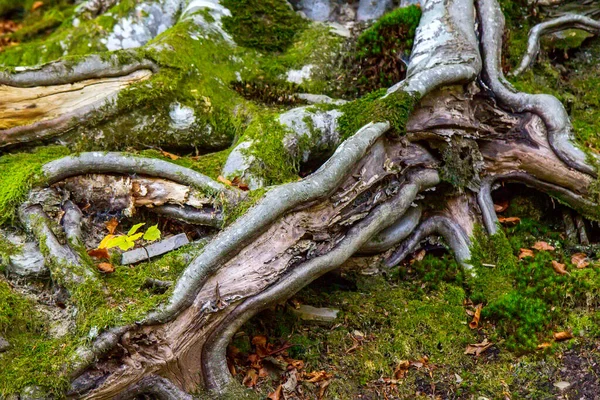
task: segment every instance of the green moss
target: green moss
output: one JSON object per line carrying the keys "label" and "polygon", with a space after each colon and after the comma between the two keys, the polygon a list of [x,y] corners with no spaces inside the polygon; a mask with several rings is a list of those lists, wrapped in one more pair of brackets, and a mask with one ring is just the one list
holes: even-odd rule
{"label": "green moss", "polygon": [[31,152],[23,153],[13,153],[0,156],[0,186],[3,190],[0,194],[0,225],[12,222],[14,222],[16,215],[16,208],[24,201],[29,190],[35,183],[42,179],[41,168],[45,163],[62,157],[69,154],[69,150],[61,146],[49,146],[45,147],[40,147]]}
{"label": "green moss", "polygon": [[352,102],[344,104],[340,109],[343,113],[338,122],[341,136],[345,139],[355,134],[363,126],[371,122],[382,122],[389,121],[395,134],[402,135],[406,133],[406,123],[414,107],[418,103],[419,99],[402,91],[398,91],[391,94],[386,97],[382,97],[386,93],[386,89],[381,89]]}
{"label": "green moss", "polygon": [[253,48],[263,51],[283,51],[291,45],[297,32],[301,31],[308,24],[294,12],[284,0],[224,0],[223,5],[231,11],[232,15],[223,19],[224,28],[232,35],[236,43],[246,47]]}
{"label": "green moss", "polygon": [[226,226],[232,224],[236,220],[243,215],[263,197],[267,190],[264,188],[260,188],[255,190],[248,192],[248,196],[242,201],[234,205],[226,203],[223,210],[224,216],[224,225]]}

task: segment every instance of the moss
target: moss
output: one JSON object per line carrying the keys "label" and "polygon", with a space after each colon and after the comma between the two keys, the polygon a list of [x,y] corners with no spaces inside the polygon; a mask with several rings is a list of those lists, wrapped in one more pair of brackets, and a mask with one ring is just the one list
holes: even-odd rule
{"label": "moss", "polygon": [[223,211],[224,215],[224,225],[226,226],[232,224],[236,220],[243,215],[263,197],[268,189],[260,188],[255,190],[248,192],[248,196],[242,201],[234,205],[225,203]]}
{"label": "moss", "polygon": [[49,146],[45,147],[40,147],[31,152],[15,153],[0,156],[0,185],[3,189],[0,195],[0,225],[14,222],[16,215],[16,208],[24,201],[29,190],[34,184],[42,179],[41,168],[45,163],[62,157],[69,154],[69,150],[61,146]]}
{"label": "moss", "polygon": [[483,164],[483,157],[480,152],[477,143],[468,139],[454,137],[448,142],[443,143],[442,152],[442,163],[440,167],[440,178],[460,190],[470,187],[474,188],[479,186],[480,179],[479,174]]}
{"label": "moss", "polygon": [[232,16],[223,18],[223,26],[233,37],[236,42],[243,46],[269,52],[274,51],[283,51],[291,45],[297,32],[305,28],[307,24],[303,19],[294,12],[284,0],[224,0],[223,5],[231,11]]}
{"label": "moss", "polygon": [[402,91],[398,91],[391,94],[386,97],[382,97],[386,93],[386,89],[381,89],[352,102],[347,103],[340,108],[343,113],[338,122],[341,136],[345,139],[355,134],[363,126],[371,122],[380,122],[389,121],[395,134],[402,135],[406,132],[406,123],[410,114],[417,103],[419,99]]}

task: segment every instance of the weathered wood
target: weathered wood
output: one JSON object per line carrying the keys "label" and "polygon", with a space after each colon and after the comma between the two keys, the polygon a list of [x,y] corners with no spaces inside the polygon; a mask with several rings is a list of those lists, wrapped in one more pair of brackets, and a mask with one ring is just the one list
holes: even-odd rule
{"label": "weathered wood", "polygon": [[186,233],[182,233],[170,237],[156,243],[151,244],[144,247],[122,253],[121,264],[126,265],[133,264],[142,261],[148,260],[152,258],[169,252],[177,249],[189,243]]}

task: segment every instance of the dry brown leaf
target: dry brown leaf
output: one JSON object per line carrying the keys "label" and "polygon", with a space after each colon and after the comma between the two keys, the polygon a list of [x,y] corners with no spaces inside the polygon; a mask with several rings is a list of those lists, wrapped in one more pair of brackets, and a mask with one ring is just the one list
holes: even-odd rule
{"label": "dry brown leaf", "polygon": [[288,358],[284,358],[284,361],[288,363],[288,369],[292,369],[301,370],[304,368],[304,361],[302,360],[297,360]]}
{"label": "dry brown leaf", "polygon": [[226,185],[231,186],[232,184],[232,182],[224,177],[220,175],[219,175],[217,179],[217,181],[218,181]]}
{"label": "dry brown leaf", "polygon": [[552,266],[555,271],[556,272],[561,275],[567,274],[567,272],[565,268],[565,264],[560,263],[556,262],[558,261],[552,260]]}
{"label": "dry brown leaf", "polygon": [[43,1],[38,1],[34,2],[31,8],[31,11],[35,11],[36,10],[44,5]]}
{"label": "dry brown leaf", "polygon": [[324,398],[326,390],[331,382],[331,379],[325,381],[320,384],[320,389],[318,395],[317,400],[321,400]]}
{"label": "dry brown leaf", "polygon": [[539,344],[537,347],[538,350],[540,350],[548,348],[552,346],[552,344],[547,342],[546,342]]}
{"label": "dry brown leaf", "polygon": [[332,378],[334,374],[330,374],[323,370],[319,371],[312,372],[305,374],[305,381],[311,383],[316,383],[328,380]]}
{"label": "dry brown leaf", "polygon": [[541,251],[551,251],[555,250],[555,248],[544,241],[537,241],[533,246],[532,245],[533,249]]}
{"label": "dry brown leaf", "polygon": [[161,154],[165,157],[170,159],[174,161],[180,158],[180,156],[161,150]]}
{"label": "dry brown leaf", "polygon": [[112,218],[105,224],[107,231],[108,229],[109,234],[114,234],[117,226],[118,226],[118,222],[116,218]]}
{"label": "dry brown leaf", "polygon": [[94,258],[99,259],[107,259],[107,261],[110,257],[107,248],[102,248],[104,249],[93,249],[88,251],[88,255]]}
{"label": "dry brown leaf", "polygon": [[495,203],[494,206],[495,211],[498,213],[504,212],[509,206],[509,204],[508,200],[505,200],[499,203]]}
{"label": "dry brown leaf", "polygon": [[231,185],[240,189],[244,191],[248,191],[249,189],[249,185],[242,181],[240,177],[237,176],[231,181]]}
{"label": "dry brown leaf", "polygon": [[480,343],[476,344],[469,344],[466,348],[464,354],[469,355],[473,355],[478,356],[484,352],[494,344],[490,342],[486,339],[484,339],[484,341]]}
{"label": "dry brown leaf", "polygon": [[245,386],[249,387],[253,387],[257,385],[258,379],[258,374],[256,370],[254,369],[249,369],[249,370],[244,378],[242,382]]}
{"label": "dry brown leaf", "polygon": [[573,338],[573,336],[570,332],[566,331],[561,331],[563,332],[555,332],[553,335],[554,339],[557,341],[561,341],[568,340]]}
{"label": "dry brown leaf", "polygon": [[478,326],[480,318],[481,311],[483,306],[482,304],[478,304],[475,309],[475,313],[474,313],[472,321],[469,324],[470,329],[476,329]]}
{"label": "dry brown leaf", "polygon": [[586,268],[590,263],[585,253],[576,253],[572,255],[571,262],[573,264],[577,267],[575,268],[581,269]]}
{"label": "dry brown leaf", "polygon": [[402,360],[395,369],[394,372],[394,378],[397,379],[401,379],[405,377],[408,371],[411,364],[408,360]]}
{"label": "dry brown leaf", "polygon": [[534,257],[534,255],[533,251],[529,249],[521,248],[520,251],[518,258],[521,259],[523,259],[529,257]]}
{"label": "dry brown leaf", "polygon": [[276,389],[276,390],[268,395],[268,399],[271,400],[281,400],[283,399],[282,394],[282,385],[280,384]]}
{"label": "dry brown leaf", "polygon": [[520,218],[518,217],[498,217],[498,221],[503,224],[508,225],[515,225],[519,223],[520,223]]}
{"label": "dry brown leaf", "polygon": [[110,263],[109,263],[103,262],[105,263],[101,263],[97,266],[100,271],[104,273],[112,273],[115,271],[115,267]]}

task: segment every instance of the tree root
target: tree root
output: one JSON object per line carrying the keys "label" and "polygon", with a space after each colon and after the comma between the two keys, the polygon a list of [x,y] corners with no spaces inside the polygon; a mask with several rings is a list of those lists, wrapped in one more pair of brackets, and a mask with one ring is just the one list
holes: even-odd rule
{"label": "tree root", "polygon": [[[23,68],[15,72],[0,72],[0,84],[14,87],[27,88],[38,86],[47,86],[69,84],[89,79],[95,79],[125,76],[140,70],[149,70],[154,73],[158,72],[158,66],[149,60],[141,59],[133,52],[125,50],[108,55],[89,55],[74,65],[68,59],[53,62],[39,66]],[[128,63],[122,63],[124,58],[131,61]]]}
{"label": "tree root", "polygon": [[561,102],[553,96],[545,94],[534,95],[516,92],[505,79],[501,70],[501,57],[502,39],[504,32],[504,17],[499,5],[496,0],[476,0],[481,38],[481,47],[484,60],[483,79],[485,83],[491,90],[502,105],[519,113],[530,112],[540,116],[546,125],[548,140],[552,149],[559,158],[570,167],[595,177],[597,175],[596,168],[588,163],[586,154],[572,143],[574,139],[568,114]]}
{"label": "tree root", "polygon": [[481,184],[477,198],[478,204],[482,215],[482,219],[487,232],[491,235],[497,234],[499,229],[498,226],[499,222],[495,210],[493,200],[491,194],[493,179],[486,179]]}
{"label": "tree root", "polygon": [[439,181],[438,173],[433,170],[425,170],[416,172],[408,176],[407,181],[393,199],[378,206],[365,218],[350,229],[342,240],[327,254],[307,261],[297,266],[275,284],[257,295],[244,301],[219,324],[210,333],[203,347],[202,358],[204,381],[208,388],[219,392],[223,390],[232,379],[226,363],[226,349],[235,332],[248,320],[258,312],[289,297],[323,274],[336,268],[350,257],[378,232],[388,227],[396,220],[405,213],[418,193],[423,190],[436,185]]}
{"label": "tree root", "polygon": [[208,210],[198,210],[191,207],[182,207],[174,205],[162,205],[164,206],[154,207],[149,210],[159,215],[165,216],[169,218],[176,219],[191,224],[215,227],[216,228],[221,228],[223,223],[223,215],[215,210],[206,211]]}
{"label": "tree root", "polygon": [[383,230],[373,237],[373,238],[360,248],[359,254],[374,254],[381,253],[395,246],[411,234],[410,233],[418,226],[423,211],[419,205],[410,209],[389,227]]}
{"label": "tree root", "polygon": [[517,76],[523,72],[532,65],[540,50],[540,40],[542,36],[570,29],[580,29],[592,33],[600,33],[600,22],[586,16],[573,14],[569,14],[558,18],[535,25],[530,31],[527,50],[519,66],[512,73],[513,76]]}
{"label": "tree root", "polygon": [[435,233],[440,234],[452,250],[457,261],[466,269],[470,269],[473,267],[467,262],[471,259],[470,246],[470,241],[468,236],[458,223],[448,217],[440,215],[436,215],[428,218],[419,225],[415,230],[385,262],[388,267],[392,267],[396,266],[408,256],[419,244],[422,240]]}
{"label": "tree root", "polygon": [[140,381],[130,386],[114,398],[114,400],[129,400],[141,395],[152,395],[154,399],[163,400],[193,400],[193,397],[180,389],[169,380],[160,376],[152,375],[144,378]]}

